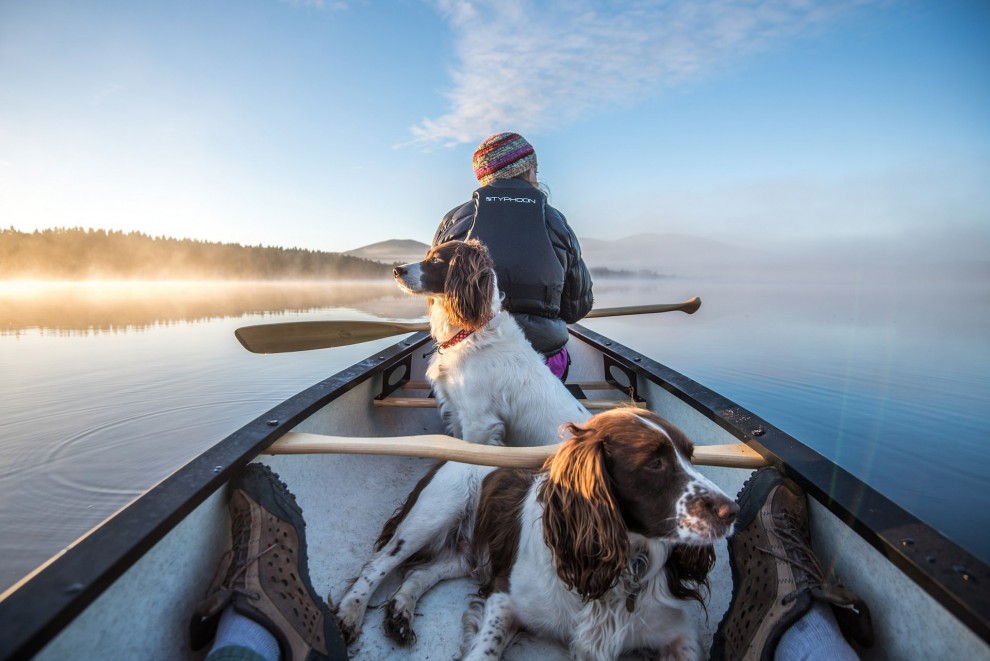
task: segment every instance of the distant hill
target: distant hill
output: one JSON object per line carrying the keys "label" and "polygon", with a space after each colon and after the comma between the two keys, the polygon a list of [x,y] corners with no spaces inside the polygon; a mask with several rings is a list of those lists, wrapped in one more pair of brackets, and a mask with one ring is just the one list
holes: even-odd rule
{"label": "distant hill", "polygon": [[403,264],[422,260],[430,246],[424,243],[413,240],[407,240],[393,239],[372,244],[342,253],[346,255],[388,264],[398,263]]}

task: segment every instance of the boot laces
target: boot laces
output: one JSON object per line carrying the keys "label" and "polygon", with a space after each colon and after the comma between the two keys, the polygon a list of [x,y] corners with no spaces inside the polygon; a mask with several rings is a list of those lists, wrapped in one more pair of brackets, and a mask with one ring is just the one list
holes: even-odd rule
{"label": "boot laces", "polygon": [[790,603],[802,593],[810,591],[814,594],[822,594],[826,579],[826,575],[805,537],[801,532],[801,527],[797,518],[792,514],[784,512],[771,514],[777,524],[775,531],[784,549],[784,553],[779,553],[770,548],[756,547],[761,551],[787,563],[799,570],[795,578],[797,589],[783,597],[783,603]]}
{"label": "boot laces", "polygon": [[241,586],[237,585],[238,579],[242,577],[249,566],[259,561],[261,557],[276,548],[278,544],[274,543],[252,556],[248,556],[248,548],[250,540],[250,511],[245,509],[234,513],[232,528],[236,531],[236,536],[232,543],[232,548],[226,553],[233,556],[232,567],[237,569],[228,573],[220,585],[220,589],[233,593],[241,594],[254,601],[260,599],[261,595],[254,591],[248,590]]}

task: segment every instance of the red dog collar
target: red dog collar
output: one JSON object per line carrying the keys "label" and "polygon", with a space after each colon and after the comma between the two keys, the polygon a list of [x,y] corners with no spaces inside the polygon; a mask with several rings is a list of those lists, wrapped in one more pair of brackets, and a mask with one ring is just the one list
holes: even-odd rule
{"label": "red dog collar", "polygon": [[[462,329],[449,339],[441,343],[437,344],[434,350],[425,355],[424,357],[429,355],[434,352],[443,353],[443,351],[457,344],[465,339],[475,332],[474,330],[466,330]],[[492,320],[495,316],[494,313],[490,315],[486,324]]]}

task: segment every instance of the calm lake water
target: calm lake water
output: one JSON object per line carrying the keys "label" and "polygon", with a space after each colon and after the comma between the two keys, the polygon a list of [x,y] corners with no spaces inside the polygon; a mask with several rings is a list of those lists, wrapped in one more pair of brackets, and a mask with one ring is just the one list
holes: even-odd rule
{"label": "calm lake water", "polygon": [[[258,323],[316,319],[376,319],[405,321],[422,318],[423,304],[387,283],[225,283],[53,284],[40,286],[0,283],[0,590],[5,589],[82,534],[216,442],[291,395],[400,339],[306,353],[259,356],[244,351],[232,335],[236,327]],[[604,281],[596,283],[596,307],[680,301],[699,294],[704,304],[696,315],[673,314],[589,320],[584,324],[666,364],[731,398],[834,460],[990,563],[990,456],[985,418],[990,405],[990,282],[900,286],[778,284],[669,279],[652,281]]]}

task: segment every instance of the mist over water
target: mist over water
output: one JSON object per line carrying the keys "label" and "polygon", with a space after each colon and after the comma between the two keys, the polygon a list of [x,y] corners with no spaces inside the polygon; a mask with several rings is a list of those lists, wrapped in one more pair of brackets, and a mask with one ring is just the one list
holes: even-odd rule
{"label": "mist over water", "polygon": [[129,330],[138,331],[161,324],[204,321],[253,315],[278,316],[330,307],[361,307],[373,314],[418,315],[423,305],[400,292],[391,280],[382,279],[375,281],[147,281],[7,282],[0,285],[0,334],[17,333],[32,329],[69,334]]}
{"label": "mist over water", "polygon": [[[230,433],[288,397],[399,339],[312,352],[261,356],[245,352],[232,335],[235,328],[249,324],[314,319],[376,319],[406,321],[423,318],[424,304],[387,283],[170,283],[5,285],[0,288],[0,571],[2,590],[157,482]],[[596,283],[596,307],[681,301],[698,294],[704,302],[699,313],[589,319],[585,325],[673,367],[741,404],[831,458],[986,561],[990,561],[990,496],[984,415],[990,400],[990,282],[986,278],[942,284],[808,284],[677,277],[657,280],[603,280]]]}

